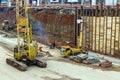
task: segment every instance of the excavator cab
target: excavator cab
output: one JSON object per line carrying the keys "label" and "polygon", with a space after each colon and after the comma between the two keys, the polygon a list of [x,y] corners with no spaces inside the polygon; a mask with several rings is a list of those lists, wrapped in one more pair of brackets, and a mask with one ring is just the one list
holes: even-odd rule
{"label": "excavator cab", "polygon": [[71,54],[71,47],[69,46],[61,46],[60,50],[60,54],[63,55],[67,56]]}
{"label": "excavator cab", "polygon": [[4,24],[7,25],[9,24],[8,20],[4,20]]}
{"label": "excavator cab", "polygon": [[8,20],[4,20],[2,24],[2,30],[7,31],[8,31],[9,27],[9,21]]}

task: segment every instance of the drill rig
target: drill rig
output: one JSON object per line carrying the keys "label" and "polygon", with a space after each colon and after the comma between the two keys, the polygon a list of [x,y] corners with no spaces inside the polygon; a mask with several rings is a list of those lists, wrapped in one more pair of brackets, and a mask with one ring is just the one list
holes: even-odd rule
{"label": "drill rig", "polygon": [[[27,7],[27,3],[26,1],[28,0],[16,0],[16,15],[17,31],[17,37],[18,35],[17,39],[18,43],[14,49],[14,59],[12,58],[8,58],[6,59],[6,63],[22,71],[26,71],[27,70],[27,66],[35,65],[39,67],[45,68],[47,65],[45,61],[41,61],[36,59],[38,52],[38,45],[36,41],[32,41],[32,26],[29,24],[28,13],[29,8]],[[20,39],[20,31],[19,31],[21,28],[25,30],[22,33],[22,38],[24,39]]]}
{"label": "drill rig", "polygon": [[80,27],[80,33],[79,40],[79,44],[77,48],[74,48],[70,46],[61,46],[60,52],[61,50],[60,54],[64,56],[65,57],[69,58],[69,59],[74,61],[77,62],[82,62],[88,58],[88,54],[87,51],[84,50],[82,46],[82,42],[83,34],[82,27]]}

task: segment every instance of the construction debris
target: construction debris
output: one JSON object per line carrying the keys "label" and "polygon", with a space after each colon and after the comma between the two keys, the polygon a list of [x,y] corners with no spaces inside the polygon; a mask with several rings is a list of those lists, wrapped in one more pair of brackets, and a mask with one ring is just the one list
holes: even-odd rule
{"label": "construction debris", "polygon": [[80,62],[82,62],[88,58],[88,54],[81,53],[76,56],[69,56],[69,59],[79,63]]}
{"label": "construction debris", "polygon": [[112,62],[107,60],[108,61],[104,61],[99,64],[99,66],[103,67],[104,68],[112,67]]}
{"label": "construction debris", "polygon": [[101,61],[98,59],[92,58],[94,59],[88,59],[83,61],[83,63],[88,64],[92,64],[99,63]]}
{"label": "construction debris", "polygon": [[38,56],[41,57],[48,56],[49,57],[53,57],[49,51],[40,51],[39,53],[38,51]]}

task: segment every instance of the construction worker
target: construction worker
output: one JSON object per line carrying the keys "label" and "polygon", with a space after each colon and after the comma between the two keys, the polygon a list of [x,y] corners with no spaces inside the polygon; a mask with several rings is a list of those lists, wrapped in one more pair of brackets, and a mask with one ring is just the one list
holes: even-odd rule
{"label": "construction worker", "polygon": [[53,50],[56,46],[55,40],[52,44],[53,48]]}
{"label": "construction worker", "polygon": [[54,48],[53,47],[52,42],[49,43],[50,49]]}
{"label": "construction worker", "polygon": [[50,49],[54,49],[56,46],[56,42],[54,41],[55,42],[51,42],[49,43]]}
{"label": "construction worker", "polygon": [[40,46],[39,47],[39,51],[42,51],[42,48],[44,47]]}

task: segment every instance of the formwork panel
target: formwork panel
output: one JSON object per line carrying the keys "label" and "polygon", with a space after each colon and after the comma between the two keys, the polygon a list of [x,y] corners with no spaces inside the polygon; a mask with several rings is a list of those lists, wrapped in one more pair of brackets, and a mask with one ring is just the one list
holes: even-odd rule
{"label": "formwork panel", "polygon": [[[103,7],[102,14],[100,13],[101,11],[100,6],[97,7],[92,9],[87,9],[83,8],[80,14],[80,15],[84,22],[80,25],[83,27],[83,43],[82,41],[83,48],[86,48],[90,50],[104,54],[111,55],[119,55],[120,53],[120,22],[120,12],[118,8],[119,7],[113,8],[109,6],[105,7]],[[77,28],[78,30],[78,25],[77,22],[76,24],[67,26],[63,26],[53,25],[50,27],[48,25],[49,29],[46,28],[46,31],[51,33],[52,35],[50,36],[56,38],[54,39],[58,39],[62,40],[63,43],[65,43],[65,41],[69,41],[75,43],[76,39],[75,41],[76,34],[78,39],[77,42],[78,44],[79,42],[78,32],[79,32],[77,29],[75,33],[76,26],[75,25],[77,24]],[[68,23],[70,22],[71,24],[70,20]],[[61,20],[63,19],[62,17]],[[59,20],[58,22],[60,23]],[[56,18],[58,18],[57,16]],[[65,21],[67,21],[66,19]]]}
{"label": "formwork panel", "polygon": [[[109,55],[120,54],[118,53],[120,50],[120,46],[119,48],[120,43],[120,39],[119,35],[120,37],[120,31],[119,33],[120,29],[120,24],[118,24],[119,20],[118,21],[119,17],[111,17],[113,16],[109,17],[111,16],[96,17],[92,16],[94,17],[92,19],[90,18],[86,18],[88,19],[94,20],[92,21],[93,23],[94,24],[89,26],[94,29],[91,30],[93,31],[92,34],[92,45],[91,43],[92,47],[91,50],[102,53]],[[90,24],[88,23],[86,22],[86,24]],[[85,20],[88,21],[90,20]]]}

